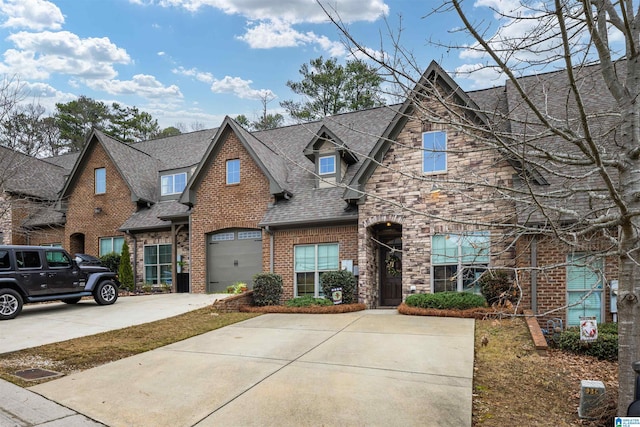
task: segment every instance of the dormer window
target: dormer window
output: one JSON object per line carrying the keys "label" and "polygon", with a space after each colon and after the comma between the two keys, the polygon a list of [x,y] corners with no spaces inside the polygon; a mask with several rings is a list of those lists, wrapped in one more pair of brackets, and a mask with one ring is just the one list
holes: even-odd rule
{"label": "dormer window", "polygon": [[329,156],[323,156],[319,158],[319,175],[332,175],[336,173],[336,166],[335,155]]}
{"label": "dormer window", "polygon": [[307,145],[304,150],[304,156],[315,164],[316,188],[334,187],[341,182],[345,175],[349,166],[355,164],[358,160],[354,153],[345,145],[343,141],[334,134],[328,127],[323,125],[314,137]]}
{"label": "dormer window", "polygon": [[186,186],[187,176],[186,172],[169,175],[165,175],[161,177],[161,195],[164,196],[168,195],[181,194]]}

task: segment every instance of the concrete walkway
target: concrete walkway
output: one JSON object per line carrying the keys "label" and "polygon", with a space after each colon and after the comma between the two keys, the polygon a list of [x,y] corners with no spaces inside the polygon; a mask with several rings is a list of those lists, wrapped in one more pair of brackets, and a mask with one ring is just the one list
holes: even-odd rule
{"label": "concrete walkway", "polygon": [[33,387],[30,390],[109,426],[191,426],[250,425],[305,426],[325,425],[392,426],[471,426],[474,329],[474,320],[403,316],[390,309],[333,315],[309,315],[273,314],[265,315],[152,351]]}

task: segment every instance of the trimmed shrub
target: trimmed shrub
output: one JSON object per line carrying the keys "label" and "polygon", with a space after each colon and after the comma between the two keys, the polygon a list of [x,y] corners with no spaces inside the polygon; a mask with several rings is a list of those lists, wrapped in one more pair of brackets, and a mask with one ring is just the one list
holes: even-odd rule
{"label": "trimmed shrub", "polygon": [[415,294],[409,295],[406,299],[405,304],[412,307],[440,309],[458,309],[463,310],[478,307],[484,307],[487,303],[483,296],[467,292],[439,292],[431,294]]}
{"label": "trimmed shrub", "polygon": [[326,306],[330,306],[334,304],[331,300],[323,298],[317,298],[310,296],[304,296],[302,297],[297,297],[290,300],[286,301],[285,306],[290,307],[303,307]]}
{"label": "trimmed shrub", "polygon": [[477,281],[481,292],[489,305],[496,303],[500,304],[509,301],[513,303],[517,302],[519,294],[517,286],[514,283],[513,276],[507,270],[486,270]]}
{"label": "trimmed shrub", "polygon": [[253,298],[255,306],[279,305],[283,290],[282,278],[280,275],[271,273],[258,273],[253,278]]}
{"label": "trimmed shrub", "polygon": [[580,341],[580,332],[578,327],[571,327],[561,333],[556,344],[559,349],[577,354],[589,355],[602,360],[614,361],[618,359],[618,336],[616,323],[603,323],[598,326],[598,339],[592,342],[584,342]]}
{"label": "trimmed shrub", "polygon": [[106,267],[113,272],[118,273],[121,259],[121,255],[114,253],[116,252],[111,252],[111,253],[104,255],[100,258],[102,265]]}
{"label": "trimmed shrub", "polygon": [[130,254],[128,245],[125,239],[123,245],[118,270],[118,278],[120,282],[124,288],[130,291],[135,291],[135,286],[132,265],[130,259]]}
{"label": "trimmed shrub", "polygon": [[342,304],[351,304],[357,302],[355,294],[356,286],[356,280],[354,275],[350,272],[346,270],[340,270],[338,271],[330,271],[322,273],[321,278],[322,289],[325,295],[330,296],[332,288],[342,288]]}

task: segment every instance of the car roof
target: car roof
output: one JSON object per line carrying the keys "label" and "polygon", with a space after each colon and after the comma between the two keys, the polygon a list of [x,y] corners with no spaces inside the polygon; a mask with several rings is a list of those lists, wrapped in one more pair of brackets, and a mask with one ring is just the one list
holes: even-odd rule
{"label": "car roof", "polygon": [[29,245],[0,245],[0,249],[10,249],[19,250],[17,249],[23,250],[27,249],[30,250],[44,250],[42,249],[51,250],[57,250],[64,251],[64,248],[60,247]]}

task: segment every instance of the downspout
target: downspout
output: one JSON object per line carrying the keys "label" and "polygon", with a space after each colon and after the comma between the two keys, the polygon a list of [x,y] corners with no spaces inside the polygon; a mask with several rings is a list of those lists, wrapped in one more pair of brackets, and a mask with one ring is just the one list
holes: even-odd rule
{"label": "downspout", "polygon": [[534,314],[538,314],[537,305],[537,266],[537,235],[533,234],[531,242],[531,259],[530,263],[531,271],[530,275],[531,279],[531,307]]}
{"label": "downspout", "polygon": [[270,273],[274,273],[274,234],[273,229],[272,231],[268,225],[266,226],[265,227],[265,232],[270,235],[269,236],[270,240],[269,247],[269,271]]}

